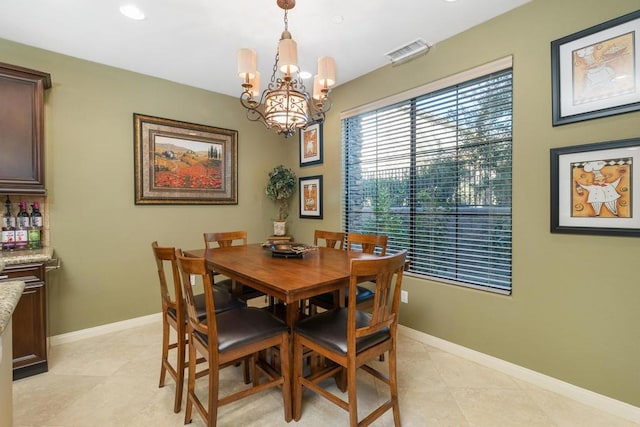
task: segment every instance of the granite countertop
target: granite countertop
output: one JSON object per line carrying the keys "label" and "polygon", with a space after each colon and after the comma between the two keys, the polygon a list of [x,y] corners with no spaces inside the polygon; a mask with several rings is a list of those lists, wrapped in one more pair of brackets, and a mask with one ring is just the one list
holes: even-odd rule
{"label": "granite countertop", "polygon": [[12,281],[10,282],[4,282],[0,283],[0,336],[2,335],[11,318],[13,312],[22,294],[25,285],[24,282],[18,281]]}
{"label": "granite countertop", "polygon": [[6,265],[30,263],[31,262],[46,262],[52,259],[53,252],[53,248],[49,247],[47,247],[40,249],[32,249],[8,252],[6,251],[0,252],[0,258]]}

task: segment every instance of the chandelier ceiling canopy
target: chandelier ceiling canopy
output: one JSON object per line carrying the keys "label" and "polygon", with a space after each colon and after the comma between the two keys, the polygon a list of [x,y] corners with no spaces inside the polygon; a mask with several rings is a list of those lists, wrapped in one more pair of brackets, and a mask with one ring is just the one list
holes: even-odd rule
{"label": "chandelier ceiling canopy", "polygon": [[310,124],[322,122],[332,105],[329,95],[331,88],[335,83],[335,62],[333,58],[324,56],[318,59],[318,69],[313,81],[312,96],[308,93],[300,74],[297,55],[297,44],[288,30],[288,11],[295,6],[295,0],[277,0],[278,6],[284,10],[284,30],[279,41],[271,77],[266,89],[260,95],[260,73],[256,70],[257,56],[253,49],[243,48],[238,51],[238,74],[242,81],[243,92],[240,97],[240,102],[247,110],[247,118],[252,121],[260,121],[266,126],[287,137],[294,135],[298,129],[304,129]]}

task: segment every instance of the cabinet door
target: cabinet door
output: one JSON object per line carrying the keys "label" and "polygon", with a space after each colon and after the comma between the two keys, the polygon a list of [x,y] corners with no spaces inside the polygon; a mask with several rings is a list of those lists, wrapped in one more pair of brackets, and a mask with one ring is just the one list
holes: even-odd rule
{"label": "cabinet door", "polygon": [[43,149],[44,131],[44,90],[51,86],[49,74],[0,63],[0,150],[2,154],[0,158],[0,193],[45,194]]}
{"label": "cabinet door", "polygon": [[25,282],[25,288],[12,316],[13,334],[13,378],[18,379],[48,371],[46,340],[46,299],[45,268],[43,263],[26,263],[28,264],[7,265],[0,275],[0,282],[19,280]]}
{"label": "cabinet door", "polygon": [[[13,356],[14,380],[37,372],[43,372],[47,370],[46,340],[45,307],[46,302],[44,282],[36,282],[27,285],[12,316],[13,330]],[[31,373],[25,375],[19,375],[22,371]]]}

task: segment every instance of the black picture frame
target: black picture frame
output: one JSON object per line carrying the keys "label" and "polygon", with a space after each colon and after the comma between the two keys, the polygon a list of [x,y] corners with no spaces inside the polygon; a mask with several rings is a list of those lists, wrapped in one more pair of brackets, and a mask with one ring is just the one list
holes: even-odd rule
{"label": "black picture frame", "polygon": [[299,207],[300,209],[299,218],[323,219],[323,175],[315,175],[317,176],[299,177]]}
{"label": "black picture frame", "polygon": [[551,42],[552,110],[552,125],[556,126],[636,111],[640,110],[640,31],[640,10],[594,26]]}
{"label": "black picture frame", "polygon": [[310,125],[305,129],[300,130],[299,135],[299,166],[302,167],[323,164],[323,123],[315,123]]}
{"label": "black picture frame", "polygon": [[640,237],[640,171],[633,171],[634,165],[640,165],[640,137],[622,140],[611,141],[550,149],[551,192],[551,233],[583,234]]}

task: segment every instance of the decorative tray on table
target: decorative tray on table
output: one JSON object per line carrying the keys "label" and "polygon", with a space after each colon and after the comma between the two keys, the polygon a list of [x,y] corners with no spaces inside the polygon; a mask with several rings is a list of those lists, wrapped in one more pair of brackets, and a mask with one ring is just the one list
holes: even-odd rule
{"label": "decorative tray on table", "polygon": [[301,258],[307,253],[311,251],[316,249],[315,247],[300,243],[281,242],[283,243],[268,243],[263,246],[271,251],[272,257],[289,258]]}

